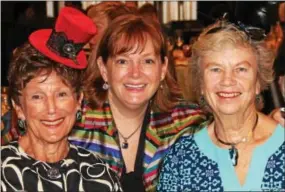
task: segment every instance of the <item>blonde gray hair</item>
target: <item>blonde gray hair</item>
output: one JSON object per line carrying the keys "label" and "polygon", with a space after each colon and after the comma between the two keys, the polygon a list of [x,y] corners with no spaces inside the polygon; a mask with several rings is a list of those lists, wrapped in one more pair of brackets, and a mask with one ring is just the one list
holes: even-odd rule
{"label": "blonde gray hair", "polygon": [[[201,68],[201,61],[203,57],[208,57],[211,51],[219,51],[225,45],[229,44],[238,47],[248,48],[252,50],[256,57],[258,66],[257,73],[257,80],[260,84],[260,91],[262,91],[268,87],[268,86],[274,79],[272,66],[274,59],[274,52],[267,48],[264,40],[258,41],[252,40],[248,35],[248,34],[235,25],[224,20],[220,20],[206,28],[204,30],[200,35],[197,40],[192,47],[191,69],[191,73],[188,77],[192,77],[193,88],[197,98],[201,98],[201,90],[203,83],[203,74]],[[256,106],[261,106],[260,101],[256,102]]]}

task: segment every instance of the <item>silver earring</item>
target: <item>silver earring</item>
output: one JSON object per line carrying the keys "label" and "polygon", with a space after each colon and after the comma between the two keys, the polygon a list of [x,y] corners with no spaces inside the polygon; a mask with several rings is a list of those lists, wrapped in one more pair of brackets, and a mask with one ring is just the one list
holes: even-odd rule
{"label": "silver earring", "polygon": [[105,81],[102,87],[104,90],[108,90],[109,88],[109,84],[106,82]]}
{"label": "silver earring", "polygon": [[82,116],[82,111],[80,110],[79,109],[76,113],[76,119],[77,121],[81,120]]}

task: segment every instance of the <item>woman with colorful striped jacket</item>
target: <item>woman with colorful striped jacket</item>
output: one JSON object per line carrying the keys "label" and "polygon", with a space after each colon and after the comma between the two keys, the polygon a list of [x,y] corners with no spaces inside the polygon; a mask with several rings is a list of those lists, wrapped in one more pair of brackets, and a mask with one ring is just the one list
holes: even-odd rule
{"label": "woman with colorful striped jacket", "polygon": [[180,135],[191,133],[192,127],[197,126],[205,119],[201,112],[195,105],[191,105],[181,102],[181,93],[176,82],[168,71],[168,63],[166,43],[158,23],[133,14],[127,14],[114,19],[110,24],[98,44],[98,49],[92,53],[89,66],[93,69],[93,73],[86,74],[84,90],[87,102],[83,108],[83,117],[69,138],[72,143],[96,152],[116,170],[120,177],[124,191],[154,191],[157,183],[159,166],[167,151]]}

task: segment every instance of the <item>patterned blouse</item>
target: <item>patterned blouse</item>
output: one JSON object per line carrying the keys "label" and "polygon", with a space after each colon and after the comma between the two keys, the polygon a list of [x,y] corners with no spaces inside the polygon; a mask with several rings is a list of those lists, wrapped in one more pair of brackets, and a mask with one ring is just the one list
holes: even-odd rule
{"label": "patterned blouse", "polygon": [[54,192],[61,191],[75,192],[88,191],[109,192],[122,191],[120,183],[118,178],[112,169],[94,154],[82,148],[70,144],[70,149],[66,158],[55,163],[48,163],[36,160],[26,154],[16,140],[7,145],[1,147],[1,191],[28,191],[32,192],[37,191],[50,191]]}
{"label": "patterned blouse", "polygon": [[[146,192],[147,191],[154,191],[156,187],[158,175],[158,170],[161,162],[170,147],[182,134],[186,134],[201,123],[205,121],[205,117],[202,115],[202,111],[198,109],[197,105],[182,103],[169,112],[161,113],[150,111],[149,123],[147,124],[145,136],[145,142],[143,156],[143,173],[142,177]],[[70,142],[76,145],[79,145],[97,153],[100,157],[110,164],[111,167],[121,176],[122,176],[124,169],[124,164],[118,139],[118,134],[114,125],[112,115],[109,104],[106,102],[101,109],[92,110],[85,105],[83,112],[82,121],[73,129],[73,133],[69,138]]]}
{"label": "patterned blouse", "polygon": [[208,134],[207,128],[203,129],[192,137],[183,137],[170,149],[169,153],[164,160],[163,166],[160,175],[157,191],[160,192],[175,192],[179,191],[183,192],[192,191],[214,191],[216,192],[231,191],[285,191],[285,146],[284,135],[285,129],[280,125],[278,125],[273,134],[265,143],[256,147],[254,151],[248,171],[245,183],[241,186],[240,184],[233,165],[229,156],[228,150],[217,147],[212,141]]}

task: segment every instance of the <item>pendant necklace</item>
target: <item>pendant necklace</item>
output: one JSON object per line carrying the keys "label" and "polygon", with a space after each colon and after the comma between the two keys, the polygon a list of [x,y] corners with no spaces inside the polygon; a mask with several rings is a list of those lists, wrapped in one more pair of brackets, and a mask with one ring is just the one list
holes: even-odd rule
{"label": "pendant necklace", "polygon": [[247,142],[250,135],[252,134],[256,127],[258,122],[258,114],[256,114],[256,120],[254,125],[252,129],[246,137],[244,137],[239,141],[234,143],[228,142],[226,142],[220,139],[217,134],[215,124],[214,125],[214,133],[217,140],[221,143],[225,145],[232,146],[229,149],[229,155],[232,162],[233,166],[237,166],[238,162],[239,155],[238,150],[235,146],[241,143]]}
{"label": "pendant necklace", "polygon": [[[52,167],[48,170],[47,171],[47,176],[51,179],[56,179],[60,178],[61,174],[59,168],[57,168],[53,166],[50,166]],[[66,152],[67,154],[64,156],[68,155],[70,148],[68,144]]]}
{"label": "pendant necklace", "polygon": [[123,149],[127,149],[129,145],[128,140],[129,139],[140,129],[142,124],[140,124],[130,135],[126,137],[122,135],[120,131],[117,129],[117,130],[119,134],[123,139],[123,142],[121,146]]}
{"label": "pendant necklace", "polygon": [[51,179],[56,179],[60,178],[61,175],[59,169],[54,167],[51,167],[47,172],[47,176]]}

